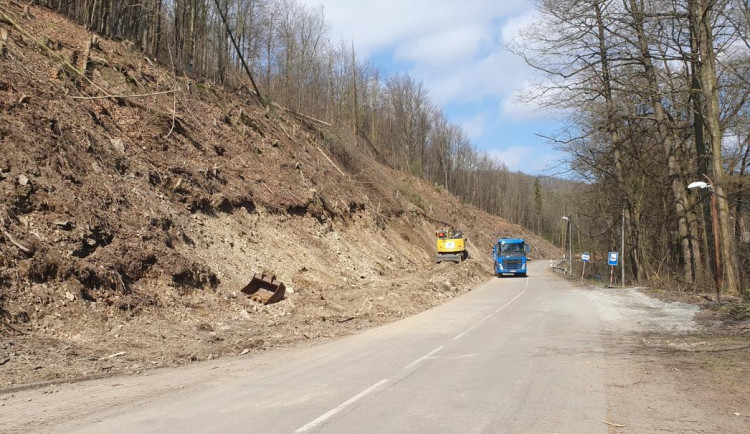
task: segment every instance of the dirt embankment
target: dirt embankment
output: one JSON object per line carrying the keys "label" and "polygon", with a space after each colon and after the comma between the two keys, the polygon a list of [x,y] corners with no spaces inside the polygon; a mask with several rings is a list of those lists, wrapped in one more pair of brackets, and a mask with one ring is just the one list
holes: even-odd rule
{"label": "dirt embankment", "polygon": [[[128,43],[100,39],[92,45],[90,32],[42,8],[31,8],[33,19],[23,19],[21,9],[1,1],[0,6],[20,28],[0,20],[0,28],[9,33],[0,60],[0,366],[0,389],[27,383],[176,365],[341,335],[416,313],[458,295],[490,275],[489,244],[498,234],[527,236],[540,258],[556,250],[523,229],[458,202],[443,189],[388,168],[371,148],[322,124],[277,107],[262,108],[246,90],[225,89],[175,73],[143,56]],[[468,236],[471,259],[459,265],[433,263],[435,230],[451,224]],[[290,288],[284,301],[267,307],[238,293],[256,271],[273,273]]]}

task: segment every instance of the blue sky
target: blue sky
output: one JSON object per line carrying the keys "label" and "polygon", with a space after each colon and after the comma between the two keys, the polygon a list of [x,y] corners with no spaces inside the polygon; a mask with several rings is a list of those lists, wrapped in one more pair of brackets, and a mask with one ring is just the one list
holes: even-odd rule
{"label": "blue sky", "polygon": [[359,56],[371,58],[380,69],[387,72],[405,71],[425,84],[433,100],[441,105],[449,119],[463,126],[476,147],[487,152],[512,170],[518,170],[531,174],[556,174],[557,171],[546,172],[545,168],[556,165],[564,156],[536,134],[551,135],[558,127],[555,114],[519,100],[519,96],[534,92],[536,73],[520,59],[502,48],[504,43],[515,36],[518,29],[530,23],[533,18],[534,2],[530,0],[389,0],[366,1],[345,0],[298,0],[311,7],[322,6],[334,41],[342,40],[353,41]]}

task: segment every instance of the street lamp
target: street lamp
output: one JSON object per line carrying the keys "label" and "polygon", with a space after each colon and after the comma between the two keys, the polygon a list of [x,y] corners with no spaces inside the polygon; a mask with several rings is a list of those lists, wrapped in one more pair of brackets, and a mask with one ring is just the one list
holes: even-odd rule
{"label": "street lamp", "polygon": [[712,185],[702,181],[695,181],[688,185],[687,188],[690,189],[701,188],[699,189],[710,188],[712,189]]}
{"label": "street lamp", "polygon": [[563,216],[560,218],[564,220],[567,222],[567,229],[569,241],[569,253],[568,257],[569,261],[569,272],[572,276],[573,272],[572,267],[572,240],[571,221],[569,217]]}
{"label": "street lamp", "polygon": [[689,189],[704,189],[708,188],[711,195],[712,226],[715,252],[715,270],[714,275],[716,290],[717,302],[721,302],[722,270],[720,258],[720,251],[717,214],[717,203],[716,194],[710,180],[706,177],[710,182],[696,181],[691,183],[686,187]]}

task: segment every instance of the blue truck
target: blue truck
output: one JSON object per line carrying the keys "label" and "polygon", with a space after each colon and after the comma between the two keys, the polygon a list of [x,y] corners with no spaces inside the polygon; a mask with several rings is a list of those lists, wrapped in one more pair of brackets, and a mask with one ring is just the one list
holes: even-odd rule
{"label": "blue truck", "polygon": [[529,246],[524,239],[516,238],[499,238],[493,247],[494,270],[494,274],[499,277],[507,275],[522,276],[527,276],[527,254],[529,251]]}

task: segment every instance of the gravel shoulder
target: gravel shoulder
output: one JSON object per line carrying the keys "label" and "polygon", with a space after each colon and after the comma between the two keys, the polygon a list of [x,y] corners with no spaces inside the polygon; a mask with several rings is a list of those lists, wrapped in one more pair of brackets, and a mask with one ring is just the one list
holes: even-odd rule
{"label": "gravel shoulder", "polygon": [[602,320],[602,334],[607,356],[608,427],[610,432],[711,432],[744,433],[750,425],[750,353],[750,336],[742,331],[745,325],[718,321],[716,314],[709,309],[684,301],[698,296],[672,296],[656,298],[653,292],[642,288],[614,289],[587,286],[581,288],[599,308]]}

